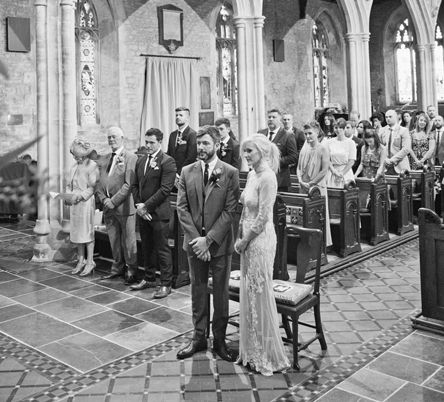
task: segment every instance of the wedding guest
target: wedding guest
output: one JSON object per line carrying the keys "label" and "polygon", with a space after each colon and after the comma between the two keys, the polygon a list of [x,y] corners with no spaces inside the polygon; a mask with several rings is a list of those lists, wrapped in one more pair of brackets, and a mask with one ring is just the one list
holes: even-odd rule
{"label": "wedding guest", "polygon": [[[289,113],[283,113],[282,120],[284,129],[290,134],[294,135],[296,142],[298,156],[299,154],[301,149],[305,142],[305,136],[303,131],[295,126],[294,127],[293,120],[293,115]],[[297,167],[297,162],[295,164]]]}
{"label": "wedding guest", "polygon": [[356,159],[356,146],[352,139],[345,137],[345,132],[346,122],[344,118],[339,118],[336,123],[338,127],[338,134],[336,138],[333,138],[326,143],[330,156],[330,163],[326,178],[326,183],[327,187],[340,188],[344,188],[344,184],[349,181],[353,181],[354,177],[352,169]]}
{"label": "wedding guest", "polygon": [[364,140],[354,135],[355,129],[354,129],[351,121],[347,121],[346,124],[345,131],[345,135],[346,137],[351,139],[355,144],[356,150],[356,159],[352,169],[355,173],[361,161],[361,151],[362,147],[364,144]]}
{"label": "wedding guest", "polygon": [[433,132],[430,131],[431,125],[427,114],[423,113],[418,115],[416,119],[415,129],[410,132],[411,138],[411,148],[409,152],[409,159],[412,170],[418,170],[422,169],[424,165],[433,166],[434,164],[434,160],[436,141]]}
{"label": "wedding guest", "polygon": [[324,123],[321,125],[324,136],[328,139],[329,138],[335,137],[334,129],[335,121],[336,121],[333,115],[331,114],[325,114],[322,121]]}
{"label": "wedding guest", "polygon": [[435,140],[436,144],[435,149],[435,165],[441,166],[444,161],[444,118],[438,114],[435,119],[434,124],[434,128],[433,133]]}
{"label": "wedding guest", "polygon": [[365,130],[372,128],[372,124],[368,121],[366,120],[362,120],[357,124],[356,129],[357,137],[361,139],[365,138],[364,137]]}
{"label": "wedding guest", "polygon": [[77,250],[78,262],[71,274],[80,274],[80,276],[86,276],[93,273],[96,264],[93,260],[94,246],[94,220],[95,208],[94,189],[99,176],[99,171],[96,163],[88,157],[93,150],[88,142],[82,139],[75,139],[71,145],[70,150],[76,162],[70,172],[68,187],[68,192],[72,194],[72,199],[65,201],[70,207],[70,240],[77,245]]}
{"label": "wedding guest", "polygon": [[231,131],[229,119],[225,118],[219,118],[215,123],[215,125],[219,131],[221,138],[220,146],[217,152],[217,155],[220,160],[231,165],[240,171],[241,166],[240,151],[240,146],[239,142],[235,139],[234,134],[232,137],[230,134]]}
{"label": "wedding guest", "polygon": [[249,137],[242,145],[242,153],[248,165],[252,170],[248,175],[246,186],[241,196],[243,207],[235,249],[241,255],[240,301],[240,323],[239,330],[240,334],[238,363],[249,366],[254,370],[266,376],[271,376],[276,371],[281,371],[290,367],[281,336],[273,288],[273,266],[276,250],[276,235],[273,222],[273,208],[277,193],[277,184],[276,173],[279,167],[279,151],[276,145],[266,139],[264,135],[256,134]]}
{"label": "wedding guest", "polygon": [[385,125],[385,121],[383,113],[377,112],[370,117],[370,122],[372,123],[372,127],[375,129],[377,134],[379,135],[379,130]]}
{"label": "wedding guest", "polygon": [[427,114],[430,120],[431,121],[433,122],[437,115],[437,111],[435,106],[434,105],[431,105],[427,106]]}
{"label": "wedding guest", "polygon": [[326,219],[325,234],[326,246],[330,246],[332,243],[329,220],[328,201],[328,196],[326,184],[326,176],[329,168],[330,158],[329,151],[325,143],[320,143],[318,138],[320,127],[318,121],[312,121],[304,125],[304,130],[306,141],[301,151],[297,169],[297,174],[302,193],[307,193],[312,186],[318,186],[322,195],[325,197],[325,213]]}
{"label": "wedding guest", "polygon": [[371,179],[377,180],[383,177],[385,168],[384,162],[387,156],[387,150],[380,142],[379,136],[374,129],[369,129],[365,131],[364,138],[365,144],[362,148],[361,155],[361,162],[355,174],[355,178],[359,176],[362,172],[362,176]]}
{"label": "wedding guest", "polygon": [[412,130],[414,124],[414,120],[412,115],[410,111],[403,111],[401,114],[401,125],[402,127],[406,127],[409,131]]}

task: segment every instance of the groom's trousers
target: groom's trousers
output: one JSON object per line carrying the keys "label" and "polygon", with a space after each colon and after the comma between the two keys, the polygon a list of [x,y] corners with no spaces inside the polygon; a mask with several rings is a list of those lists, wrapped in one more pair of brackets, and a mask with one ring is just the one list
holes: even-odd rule
{"label": "groom's trousers", "polygon": [[194,333],[193,340],[200,340],[205,338],[207,325],[209,318],[209,313],[207,303],[208,282],[209,272],[212,271],[213,283],[213,313],[212,328],[214,339],[219,340],[224,340],[229,316],[229,296],[228,289],[231,267],[232,254],[217,257],[212,257],[211,261],[207,262],[200,260],[194,255],[188,255],[188,261],[190,269],[192,304],[192,314],[194,329]]}

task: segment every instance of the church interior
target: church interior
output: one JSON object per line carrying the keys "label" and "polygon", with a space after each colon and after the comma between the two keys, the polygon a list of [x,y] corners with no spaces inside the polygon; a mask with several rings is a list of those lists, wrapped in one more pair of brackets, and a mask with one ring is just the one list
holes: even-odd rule
{"label": "church interior", "polygon": [[[294,127],[301,130],[308,121],[322,119],[328,113],[356,123],[395,110],[400,116],[433,109],[444,116],[444,2],[437,0],[1,0],[0,5],[0,351],[0,401],[263,401],[444,401],[444,164],[400,174],[381,184],[361,182],[329,194],[329,213],[318,192],[302,196],[288,190],[274,205],[274,223],[278,242],[272,278],[308,284],[318,303],[327,350],[321,346],[316,311],[298,313],[298,309],[277,303],[285,349],[293,367],[269,377],[219,358],[211,349],[184,360],[176,359],[176,352],[188,342],[193,332],[191,290],[187,258],[179,245],[183,238],[176,211],[176,195],[171,194],[170,244],[173,261],[173,288],[169,297],[154,299],[155,288],[133,291],[121,281],[99,278],[110,270],[112,255],[102,215],[95,214],[95,274],[85,277],[72,276],[76,256],[70,240],[70,208],[52,194],[64,193],[73,159],[70,146],[77,137],[89,142],[99,157],[109,153],[108,127],[118,126],[123,131],[125,148],[135,155],[143,152],[146,131],[154,126],[162,131],[161,149],[166,153],[170,134],[176,129],[176,107],[189,109],[189,126],[197,130],[225,117],[239,143],[266,127],[268,112],[277,109],[284,115],[291,115]],[[32,193],[35,212],[11,217],[6,199],[14,184],[7,183],[6,159],[26,155],[35,162],[28,167],[39,179],[18,197]],[[230,287],[230,318],[226,342],[236,350],[239,343],[239,298]],[[316,243],[306,239],[300,227],[320,230],[324,236]],[[325,246],[325,213],[329,214],[334,246]],[[241,161],[240,184],[245,187],[247,164]],[[233,269],[239,269],[240,257],[233,254]],[[138,236],[139,261],[143,246]],[[317,335],[309,346],[300,345]]]}

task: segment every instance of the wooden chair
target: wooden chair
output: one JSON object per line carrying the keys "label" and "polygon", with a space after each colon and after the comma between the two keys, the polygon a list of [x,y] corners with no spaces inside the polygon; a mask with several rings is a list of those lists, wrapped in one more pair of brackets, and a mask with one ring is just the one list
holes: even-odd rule
{"label": "wooden chair", "polygon": [[[315,279],[312,292],[295,304],[289,304],[276,297],[276,304],[278,313],[282,315],[283,326],[287,336],[282,338],[286,342],[292,343],[293,347],[293,367],[299,371],[298,356],[298,352],[305,349],[316,340],[319,340],[322,350],[326,350],[327,346],[324,335],[321,321],[320,308],[320,296],[319,289],[320,277],[321,255],[323,240],[323,234],[321,230],[317,229],[309,229],[294,225],[286,226],[290,236],[299,236],[299,240],[297,256],[298,265],[296,283],[304,285],[305,275],[309,271],[310,261],[315,253],[316,257],[316,264]],[[298,343],[298,324],[315,329],[316,333],[314,337],[301,344]],[[313,308],[314,312],[315,325],[299,322],[299,317],[305,312]],[[240,301],[238,287],[230,287],[229,292],[229,299],[236,302]],[[208,285],[208,312],[210,310],[211,295],[213,291],[211,279]],[[210,330],[210,322],[208,319],[207,336],[209,336]],[[238,326],[237,322],[228,322],[233,325]],[[282,281],[278,281],[277,284],[282,284]]]}

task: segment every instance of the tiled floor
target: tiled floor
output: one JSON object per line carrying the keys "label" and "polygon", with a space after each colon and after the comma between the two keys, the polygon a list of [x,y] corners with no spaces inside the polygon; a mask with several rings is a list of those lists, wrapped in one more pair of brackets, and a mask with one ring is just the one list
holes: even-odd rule
{"label": "tiled floor", "polygon": [[[152,300],[153,289],[130,293],[120,280],[100,281],[99,276],[84,279],[70,275],[72,264],[42,264],[29,262],[33,243],[32,232],[27,226],[2,225],[0,233],[0,401],[40,401],[64,400],[69,401],[233,401],[310,400],[335,401],[400,400],[425,401],[444,400],[444,340],[438,336],[411,330],[409,317],[420,308],[418,241],[414,240],[322,279],[322,317],[329,349],[323,353],[317,343],[300,353],[301,372],[291,371],[268,378],[251,372],[242,367],[222,361],[209,351],[184,361],[178,361],[175,356],[178,349],[188,341],[191,327],[189,287],[176,289],[168,299]],[[237,348],[237,329],[230,326],[229,341],[232,347]],[[300,327],[301,338],[311,336],[308,329]],[[312,315],[303,318],[310,323]],[[234,303],[230,308],[234,312],[237,307]]]}

